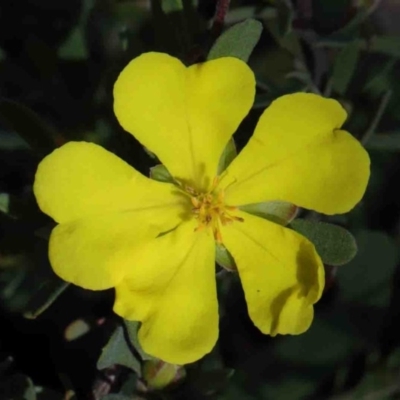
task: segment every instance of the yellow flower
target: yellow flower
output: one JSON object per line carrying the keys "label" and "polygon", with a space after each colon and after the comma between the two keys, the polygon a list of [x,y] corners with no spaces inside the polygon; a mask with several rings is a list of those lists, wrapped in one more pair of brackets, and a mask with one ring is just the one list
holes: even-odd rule
{"label": "yellow flower", "polygon": [[255,325],[265,334],[298,334],[307,330],[313,318],[313,305],[320,298],[324,283],[323,265],[312,243],[292,230],[240,210],[241,205],[276,200],[285,201],[326,214],[348,212],[363,197],[369,176],[369,157],[357,140],[340,128],[347,115],[338,102],[312,94],[299,93],[279,98],[262,114],[252,138],[226,171],[217,177],[217,167],[222,151],[253,103],[255,92],[255,76],[244,62],[228,57],[186,67],[177,59],[161,53],[146,53],[133,60],[120,74],[114,88],[114,110],[120,124],[146,147],[156,154],[175,179],[177,184],[156,182],[144,176],[113,154],[94,144],[82,142],[71,142],[56,150],[40,163],[35,179],[34,190],[40,208],[58,223],[50,237],[49,256],[55,272],[65,280],[93,291],[116,287],[115,312],[126,319],[142,321],[138,339],[145,351],[168,362],[179,364],[193,362],[212,350],[218,335],[218,312],[215,273],[215,241],[223,243],[235,260],[246,297],[249,314]]}

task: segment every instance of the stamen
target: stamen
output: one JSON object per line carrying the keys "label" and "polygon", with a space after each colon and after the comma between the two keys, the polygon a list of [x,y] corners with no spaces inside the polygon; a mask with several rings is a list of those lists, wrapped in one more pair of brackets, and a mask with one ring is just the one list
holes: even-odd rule
{"label": "stamen", "polygon": [[220,181],[220,177],[219,176],[215,176],[217,177],[214,177],[211,187],[210,191],[212,192],[212,191],[216,189]]}
{"label": "stamen", "polygon": [[234,206],[229,206],[224,204],[224,191],[221,190],[217,191],[217,188],[220,178],[216,177],[213,181],[211,188],[207,193],[198,193],[196,190],[189,186],[185,186],[187,193],[190,197],[191,203],[193,207],[192,211],[198,221],[198,226],[194,231],[201,231],[208,227],[211,228],[214,237],[217,243],[222,243],[222,236],[220,228],[220,224],[224,226],[231,224],[234,222],[243,222],[243,218],[231,214],[238,211],[238,208]]}
{"label": "stamen", "polygon": [[201,205],[200,204],[199,200],[195,197],[191,197],[190,199],[192,204],[195,208],[197,208]]}

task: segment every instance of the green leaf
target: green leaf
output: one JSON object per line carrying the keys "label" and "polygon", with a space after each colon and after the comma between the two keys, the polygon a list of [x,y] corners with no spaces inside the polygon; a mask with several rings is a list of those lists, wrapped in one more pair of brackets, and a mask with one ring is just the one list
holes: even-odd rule
{"label": "green leaf", "polygon": [[138,375],[132,371],[125,377],[124,381],[121,386],[118,394],[126,396],[125,395],[129,397],[129,400],[145,400],[140,398],[140,397],[136,399],[132,399],[132,394],[141,391],[145,390],[145,385],[141,377],[138,377]]}
{"label": "green leaf", "polygon": [[348,44],[342,49],[341,49],[334,62],[332,76],[333,90],[342,95],[346,92],[347,88],[350,83],[355,71],[359,57],[360,52],[360,48],[357,42],[353,41]]}
{"label": "green leaf", "polygon": [[[35,248],[35,253],[14,255],[10,255],[10,268],[0,270],[0,300],[3,306],[9,311],[14,312],[23,313],[26,318],[35,318],[47,309],[68,286],[68,283],[60,279],[53,271],[47,259],[48,242],[38,238],[32,238],[29,236],[21,240],[29,240]],[[38,254],[42,254],[43,258],[39,257]]]}
{"label": "green leaf", "polygon": [[58,48],[58,56],[63,59],[76,60],[84,60],[88,58],[87,42],[85,38],[85,29],[87,25],[89,16],[92,11],[94,4],[93,0],[82,2],[81,14],[79,20],[68,36],[64,43]]}
{"label": "green leaf", "polygon": [[58,297],[68,288],[70,284],[62,280],[56,276],[53,276],[52,279],[48,279],[42,282],[42,284],[38,287],[36,292],[32,294],[32,296],[29,301],[25,307],[24,317],[30,319],[35,319],[44,312],[47,308],[51,306]]}
{"label": "green leaf", "polygon": [[365,146],[374,134],[385,112],[392,97],[393,91],[390,89],[382,95],[378,106],[375,113],[366,130],[363,134],[361,140],[361,144]]}
{"label": "green leaf", "polygon": [[363,7],[360,8],[360,9],[354,17],[344,26],[335,32],[330,35],[332,37],[342,37],[346,36],[353,35],[360,26],[368,17],[370,13],[370,12],[367,8]]}
{"label": "green leaf", "polygon": [[388,368],[395,369],[396,367],[396,369],[400,368],[400,348],[395,348],[397,349],[394,349],[392,353],[391,353],[386,361],[386,364]]}
{"label": "green leaf", "polygon": [[85,39],[83,30],[81,26],[75,26],[75,27],[70,34],[65,42],[59,47],[58,51],[58,55],[61,59],[72,60],[86,60],[88,57],[88,52]]}
{"label": "green leaf", "polygon": [[35,387],[32,381],[28,378],[27,377],[27,382],[28,386],[25,389],[23,396],[23,400],[36,400],[36,392]]}
{"label": "green leaf", "polygon": [[1,399],[20,400],[36,400],[36,392],[35,388],[31,379],[25,375],[18,373],[7,378],[0,383],[0,391]]}
{"label": "green leaf", "polygon": [[339,266],[347,263],[354,258],[357,252],[357,245],[353,236],[344,228],[331,224],[323,222],[317,222],[301,219],[297,219],[291,222],[291,228],[298,232],[310,240],[314,245],[323,262],[329,265],[335,266]]}
{"label": "green leaf", "polygon": [[350,41],[346,38],[323,38],[318,40],[315,45],[318,47],[321,46],[332,48],[341,48],[349,44],[354,42],[359,48],[361,50],[367,51],[375,53],[379,53],[398,58],[400,57],[400,44],[397,36],[372,36],[368,41],[361,39],[355,39]]}
{"label": "green leaf", "polygon": [[279,224],[285,226],[293,220],[296,216],[298,212],[298,207],[290,203],[281,201],[270,201],[272,202],[255,203],[242,206],[239,207],[241,210],[257,216],[271,221]]}
{"label": "green leaf", "polygon": [[400,57],[400,42],[397,36],[372,36],[368,41],[361,39],[354,39],[350,41],[346,38],[323,38],[318,40],[315,44],[316,47],[341,48],[345,47],[352,43],[356,46],[361,50],[370,52],[374,53],[378,53],[393,57],[398,58]]}
{"label": "green leaf", "polygon": [[124,328],[119,325],[112,335],[109,341],[103,349],[100,357],[97,363],[97,367],[99,370],[107,368],[116,364],[125,366],[131,369],[141,376],[141,363],[139,359],[133,354],[126,341],[124,332]]}
{"label": "green leaf", "polygon": [[285,36],[290,32],[292,28],[292,24],[294,17],[294,13],[293,8],[289,0],[281,0],[276,3],[278,15],[278,30],[281,37]]}
{"label": "green leaf", "polygon": [[376,36],[371,39],[368,49],[373,52],[377,52],[391,56],[400,57],[400,41],[398,36]]}
{"label": "green leaf", "polygon": [[396,395],[398,392],[398,372],[389,370],[382,367],[376,367],[375,369],[367,371],[363,374],[362,378],[348,395],[349,395],[351,399],[372,399],[377,398],[373,393],[377,393],[378,398],[385,400],[392,400],[398,398]]}
{"label": "green leaf", "polygon": [[192,386],[196,393],[202,393],[203,395],[210,396],[219,392],[225,389],[235,372],[233,369],[227,368],[222,369],[208,370],[201,370],[197,371],[195,375],[192,378],[189,383]]}
{"label": "green leaf", "polygon": [[163,182],[174,183],[174,180],[172,176],[167,169],[163,164],[160,164],[150,168],[150,178],[157,181]]}
{"label": "green leaf", "polygon": [[379,97],[386,92],[392,88],[392,75],[394,68],[397,64],[397,59],[393,57],[388,60],[382,65],[378,65],[375,69],[371,69],[370,73],[364,88],[363,87],[363,91],[368,93],[374,97]]}
{"label": "green leaf", "polygon": [[256,94],[254,103],[252,107],[254,109],[260,109],[260,108],[264,109],[268,107],[272,102],[272,101],[276,99],[276,96],[272,93],[262,93],[257,95]]}
{"label": "green leaf", "polygon": [[218,38],[208,54],[207,60],[211,60],[229,56],[238,58],[245,62],[247,62],[261,35],[262,29],[262,25],[259,21],[252,19],[248,19],[235,25],[226,31]]}
{"label": "green leaf", "polygon": [[47,154],[65,142],[66,140],[49,125],[30,109],[14,101],[2,99],[0,102],[0,120],[6,128],[16,133],[23,139],[35,150],[42,154]]}
{"label": "green leaf", "polygon": [[384,233],[377,231],[372,231],[365,230],[357,232],[356,237],[359,251],[357,255],[349,264],[346,268],[342,268],[338,270],[337,275],[340,291],[340,298],[343,302],[356,304],[359,303],[366,305],[377,307],[387,307],[390,300],[392,278],[398,261],[399,253],[398,246],[394,240]]}
{"label": "green leaf", "polygon": [[183,5],[182,0],[162,0],[161,5],[163,11],[167,14],[168,14],[175,11],[179,11],[183,10]]}
{"label": "green leaf", "polygon": [[229,10],[229,12],[226,17],[225,22],[228,24],[233,24],[241,22],[246,19],[251,18],[257,18],[264,21],[270,19],[277,19],[277,10],[275,7],[264,5],[262,7],[254,5],[245,6],[235,7]]}
{"label": "green leaf", "polygon": [[228,270],[233,270],[231,271],[237,270],[237,268],[234,260],[232,256],[228,250],[221,244],[217,243],[215,247],[216,253],[216,260],[217,264],[224,268]]}
{"label": "green leaf", "polygon": [[140,323],[141,322],[124,320],[124,323],[126,327],[129,339],[131,343],[131,344],[136,350],[139,354],[142,360],[156,360],[156,358],[148,354],[142,349],[140,344],[138,340],[138,336],[137,335],[140,324]]}
{"label": "green leaf", "polygon": [[396,152],[400,151],[400,132],[390,132],[392,133],[378,134],[374,135],[370,138],[366,144],[367,149],[382,150],[392,152]]}
{"label": "green leaf", "polygon": [[[285,336],[271,348],[272,354],[260,354],[259,360],[267,360],[277,375],[285,377],[279,382],[269,381],[263,393],[269,395],[271,399],[288,400],[293,399],[293,393],[297,394],[299,399],[311,398],[311,395],[322,382],[332,375],[338,365],[346,362],[349,358],[356,345],[358,339],[355,335],[345,308],[339,309],[331,309],[317,313],[311,326],[304,334],[292,336]],[[288,370],[287,365],[293,366]]]}
{"label": "green leaf", "polygon": [[135,399],[131,396],[121,394],[117,394],[111,393],[113,394],[108,394],[105,396],[100,399],[102,400],[131,400]]}
{"label": "green leaf", "polygon": [[237,151],[235,142],[233,138],[231,138],[228,142],[220,158],[218,168],[218,175],[225,171],[232,161],[236,158],[237,154]]}
{"label": "green leaf", "polygon": [[0,193],[0,212],[7,214],[9,213],[10,205],[10,195],[7,193]]}
{"label": "green leaf", "polygon": [[151,158],[157,160],[157,156],[147,148],[143,146],[143,148],[147,155]]}
{"label": "green leaf", "polygon": [[[279,46],[280,47],[290,53],[289,55],[294,56],[297,60],[297,58],[302,59],[304,58],[303,53],[302,46],[298,35],[290,29],[287,29],[285,35],[283,31],[282,22],[279,21],[279,19],[269,19],[264,21],[264,25]],[[289,19],[289,27],[291,28],[292,21]]]}
{"label": "green leaf", "polygon": [[[37,387],[36,399],[39,400],[66,400],[66,393],[62,393],[62,394],[51,389],[44,387]],[[76,400],[76,396],[72,396],[74,397],[68,398],[71,400]]]}

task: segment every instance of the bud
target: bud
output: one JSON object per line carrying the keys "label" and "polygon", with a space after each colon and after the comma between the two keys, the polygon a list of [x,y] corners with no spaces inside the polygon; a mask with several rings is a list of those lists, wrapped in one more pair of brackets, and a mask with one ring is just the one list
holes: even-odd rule
{"label": "bud", "polygon": [[172,364],[170,364],[160,360],[148,360],[144,362],[142,369],[143,379],[146,381],[147,385],[150,390],[160,390],[170,386],[177,383],[185,378],[186,374],[184,367]]}

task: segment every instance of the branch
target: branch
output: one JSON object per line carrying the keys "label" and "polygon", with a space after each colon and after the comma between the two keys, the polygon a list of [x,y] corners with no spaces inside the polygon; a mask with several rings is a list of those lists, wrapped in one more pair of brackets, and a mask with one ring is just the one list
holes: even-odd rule
{"label": "branch", "polygon": [[381,100],[377,111],[373,119],[368,128],[364,134],[361,139],[361,143],[365,146],[365,145],[375,132],[378,125],[381,119],[390,99],[392,94],[392,90],[388,90],[383,96]]}
{"label": "branch", "polygon": [[216,8],[216,12],[215,12],[213,24],[211,30],[212,34],[215,38],[219,36],[221,34],[224,24],[226,15],[229,9],[230,1],[231,0],[217,0]]}

